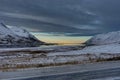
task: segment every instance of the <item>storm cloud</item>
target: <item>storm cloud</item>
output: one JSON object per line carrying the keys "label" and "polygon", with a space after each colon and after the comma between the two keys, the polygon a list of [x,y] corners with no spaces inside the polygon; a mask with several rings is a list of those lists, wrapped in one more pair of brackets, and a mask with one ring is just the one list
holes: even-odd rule
{"label": "storm cloud", "polygon": [[0,0],[0,20],[8,25],[13,26],[21,26],[33,32],[34,31],[38,32],[57,33],[58,36],[59,32],[61,34],[63,34],[67,36],[91,36],[96,34],[101,33],[112,31],[120,30],[120,8],[120,0]]}

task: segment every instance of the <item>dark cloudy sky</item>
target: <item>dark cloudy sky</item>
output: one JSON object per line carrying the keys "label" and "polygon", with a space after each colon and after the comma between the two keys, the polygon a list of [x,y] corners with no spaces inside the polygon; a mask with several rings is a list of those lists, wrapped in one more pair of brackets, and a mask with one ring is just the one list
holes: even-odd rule
{"label": "dark cloudy sky", "polygon": [[112,31],[120,30],[120,0],[0,0],[0,20],[8,25],[15,26],[21,26],[31,31],[38,32],[53,33],[57,33],[53,35],[56,35],[63,34],[66,36],[91,36],[100,33]]}

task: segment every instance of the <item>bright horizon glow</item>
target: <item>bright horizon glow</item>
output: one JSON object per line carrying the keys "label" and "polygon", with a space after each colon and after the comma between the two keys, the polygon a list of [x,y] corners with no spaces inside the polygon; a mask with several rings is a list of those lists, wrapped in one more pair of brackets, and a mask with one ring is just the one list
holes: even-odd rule
{"label": "bright horizon glow", "polygon": [[34,35],[40,40],[47,43],[51,43],[64,44],[78,44],[83,43],[92,37],[90,36],[71,36],[59,35],[59,36],[51,34],[45,33],[31,33]]}

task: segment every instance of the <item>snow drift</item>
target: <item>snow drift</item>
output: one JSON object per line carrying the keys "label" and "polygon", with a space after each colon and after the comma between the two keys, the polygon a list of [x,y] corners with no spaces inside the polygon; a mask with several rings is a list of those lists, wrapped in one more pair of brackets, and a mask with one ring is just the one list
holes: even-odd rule
{"label": "snow drift", "polygon": [[27,31],[24,29],[23,29],[16,27],[8,27],[2,23],[0,23],[0,47],[35,47],[40,45],[44,43],[43,42],[38,40],[38,39],[31,34]]}
{"label": "snow drift", "polygon": [[100,45],[113,44],[115,43],[120,44],[120,31],[115,31],[117,32],[111,32],[103,34],[99,34],[93,37],[85,43],[88,45]]}

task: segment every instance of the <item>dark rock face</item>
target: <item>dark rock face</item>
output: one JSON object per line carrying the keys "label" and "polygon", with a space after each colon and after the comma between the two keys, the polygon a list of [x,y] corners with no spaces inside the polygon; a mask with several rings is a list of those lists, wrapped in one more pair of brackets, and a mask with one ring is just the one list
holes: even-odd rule
{"label": "dark rock face", "polygon": [[1,49],[3,46],[4,48],[7,47],[36,47],[41,45],[45,43],[39,40],[34,36],[24,29],[19,28],[15,27],[8,27],[2,23],[0,25],[0,45]]}

